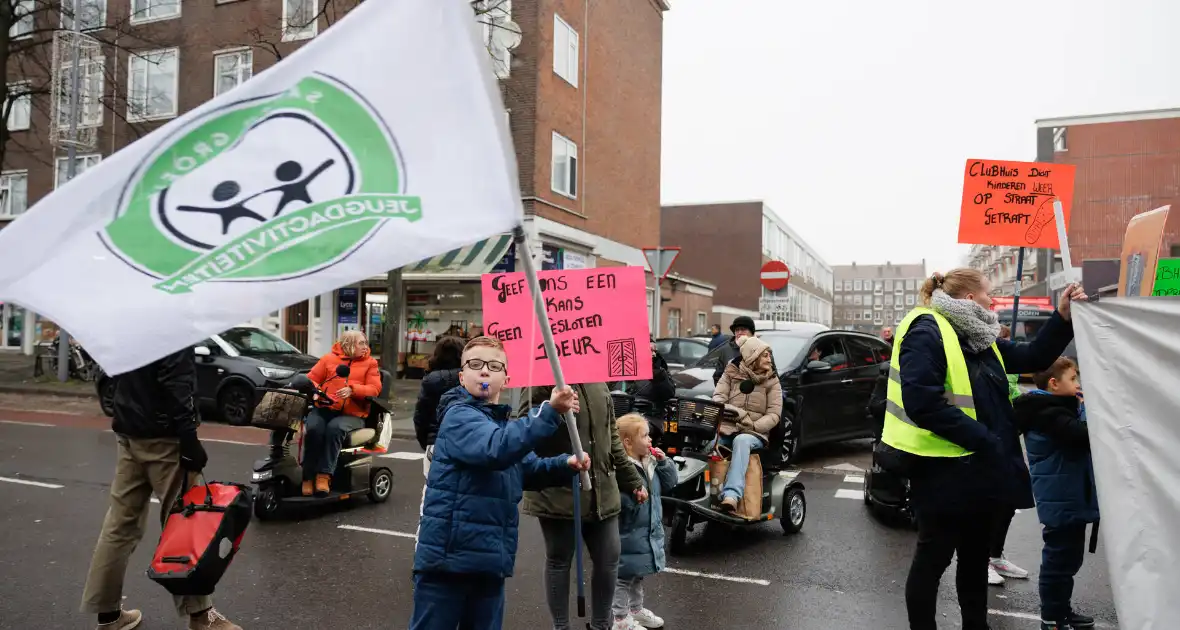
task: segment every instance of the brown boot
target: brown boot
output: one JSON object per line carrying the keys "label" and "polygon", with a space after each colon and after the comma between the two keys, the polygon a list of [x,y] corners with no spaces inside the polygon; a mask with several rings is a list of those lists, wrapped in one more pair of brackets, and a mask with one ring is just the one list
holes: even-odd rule
{"label": "brown boot", "polygon": [[213,608],[211,608],[206,611],[196,616],[191,617],[188,626],[190,630],[243,630],[241,627],[231,622]]}
{"label": "brown boot", "polygon": [[738,505],[738,500],[731,496],[730,496],[723,499],[721,503],[721,508],[723,512],[731,513],[736,512]]}
{"label": "brown boot", "polygon": [[306,480],[302,482],[302,489],[301,487],[302,496],[312,496],[314,489],[314,482],[311,480]]}
{"label": "brown boot", "polygon": [[330,493],[331,476],[326,474],[317,474],[315,481],[315,494],[325,495]]}

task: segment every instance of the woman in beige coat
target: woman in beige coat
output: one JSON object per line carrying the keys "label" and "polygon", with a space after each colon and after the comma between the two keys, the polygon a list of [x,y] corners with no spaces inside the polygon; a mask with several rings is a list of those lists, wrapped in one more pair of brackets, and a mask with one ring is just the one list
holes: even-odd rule
{"label": "woman in beige coat", "polygon": [[735,419],[724,418],[720,427],[720,445],[729,447],[732,452],[729,469],[722,490],[722,509],[731,512],[736,510],[744,493],[746,474],[750,459],[750,451],[767,445],[770,431],[780,422],[783,402],[781,384],[773,369],[770,347],[760,339],[753,336],[737,338],[740,355],[727,365],[712,398],[737,415]]}

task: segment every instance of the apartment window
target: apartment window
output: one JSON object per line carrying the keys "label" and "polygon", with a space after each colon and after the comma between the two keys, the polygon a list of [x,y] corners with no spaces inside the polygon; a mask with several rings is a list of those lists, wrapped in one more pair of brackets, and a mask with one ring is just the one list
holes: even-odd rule
{"label": "apartment window", "polygon": [[672,308],[674,309],[669,309],[667,324],[668,337],[675,337],[679,335],[681,317],[681,313],[680,309]]}
{"label": "apartment window", "polygon": [[915,280],[911,279],[907,279],[909,280],[906,280],[906,290],[912,291],[915,290]]}
{"label": "apartment window", "polygon": [[282,0],[283,4],[282,25],[282,41],[293,41],[309,39],[315,37],[318,32],[318,0]]}
{"label": "apartment window", "polygon": [[[98,164],[102,159],[101,154],[91,154],[76,156],[76,171],[75,176],[80,175],[88,169]],[[56,159],[55,181],[54,186],[55,189],[67,183],[71,179],[68,175],[68,158],[64,157]]]}
{"label": "apartment window", "polygon": [[[101,58],[94,58],[83,62],[79,93],[81,113],[80,127],[84,128],[101,127],[104,115],[102,101],[104,90],[104,76],[105,60]],[[64,62],[59,78],[61,83],[56,90],[56,97],[58,101],[58,125],[63,128],[69,127],[69,101],[73,81],[72,64]]]}
{"label": "apartment window", "polygon": [[[80,30],[90,30],[105,27],[107,4],[106,0],[76,0],[78,4],[78,13],[80,17]],[[61,29],[68,30],[73,30],[73,4],[71,0],[64,0],[61,4]]]}
{"label": "apartment window", "polygon": [[573,86],[578,87],[579,36],[577,32],[555,13],[554,22],[554,71]]}
{"label": "apartment window", "polygon": [[887,291],[892,291],[893,289],[893,281],[891,280],[885,280],[884,283],[884,290]]}
{"label": "apartment window", "polygon": [[214,95],[218,96],[229,91],[248,80],[252,77],[252,71],[253,63],[251,50],[248,49],[215,54],[215,74]]}
{"label": "apartment window", "polygon": [[29,81],[9,84],[9,96],[16,94],[15,98],[11,98],[11,104],[6,101],[4,106],[7,110],[7,127],[9,131],[29,130],[31,115],[31,95],[27,92],[30,86]]}
{"label": "apartment window", "polygon": [[881,281],[876,281],[874,284],[874,291],[878,293],[882,291],[883,286],[883,282]]}
{"label": "apartment window", "polygon": [[707,314],[703,312],[698,312],[696,315],[696,323],[695,332],[700,333],[705,332],[708,327],[707,320]]}
{"label": "apartment window", "polygon": [[915,303],[915,296],[911,294],[907,294],[905,300],[905,304],[908,306],[913,306]]}
{"label": "apartment window", "polygon": [[841,295],[835,295],[834,298],[834,303],[838,305],[839,305],[843,304],[843,296]]}
{"label": "apartment window", "polygon": [[894,297],[892,294],[888,294],[884,296],[885,300],[885,305],[886,305],[890,306],[894,304]]}
{"label": "apartment window", "polygon": [[843,283],[843,287],[845,291],[852,291],[853,289],[853,282],[850,280],[845,280]]}
{"label": "apartment window", "polygon": [[1063,127],[1053,128],[1053,134],[1054,152],[1063,152],[1067,151],[1067,140],[1066,138],[1067,128]]}
{"label": "apartment window", "polygon": [[179,17],[181,13],[180,0],[132,0],[132,8],[131,23],[137,23]]}
{"label": "apartment window", "polygon": [[160,119],[174,117],[177,113],[178,69],[178,48],[146,52],[130,58],[128,98],[128,118],[134,120]]}
{"label": "apartment window", "polygon": [[852,298],[852,304],[858,306],[863,305],[863,297],[860,295],[854,295]]}
{"label": "apartment window", "polygon": [[857,291],[861,291],[863,288],[862,282],[861,280],[858,280],[854,281],[854,289]]}
{"label": "apartment window", "polygon": [[859,312],[854,312],[853,314],[853,318],[851,318],[855,321],[857,321],[861,319],[861,313]]}
{"label": "apartment window", "polygon": [[552,179],[551,186],[554,191],[571,198],[577,198],[577,145],[554,131],[553,136],[552,167]]}
{"label": "apartment window", "polygon": [[14,39],[30,35],[34,29],[34,20],[35,0],[18,0],[12,4],[13,14],[13,22],[10,27],[9,32],[9,38]]}
{"label": "apartment window", "polygon": [[863,313],[862,319],[867,321],[872,320],[872,312],[869,310],[864,310]]}
{"label": "apartment window", "polygon": [[14,217],[23,213],[27,206],[27,171],[11,171],[0,174],[0,217]]}
{"label": "apartment window", "polygon": [[873,301],[873,304],[878,307],[882,305],[883,301],[881,296],[876,296]]}

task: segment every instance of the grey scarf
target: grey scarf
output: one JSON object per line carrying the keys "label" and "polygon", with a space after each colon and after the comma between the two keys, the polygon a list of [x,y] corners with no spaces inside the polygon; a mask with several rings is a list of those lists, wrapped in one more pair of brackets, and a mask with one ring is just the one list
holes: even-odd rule
{"label": "grey scarf", "polygon": [[987,349],[997,340],[1000,330],[997,314],[984,308],[972,300],[953,298],[939,288],[933,292],[931,303],[931,308],[947,319],[972,353],[977,353]]}

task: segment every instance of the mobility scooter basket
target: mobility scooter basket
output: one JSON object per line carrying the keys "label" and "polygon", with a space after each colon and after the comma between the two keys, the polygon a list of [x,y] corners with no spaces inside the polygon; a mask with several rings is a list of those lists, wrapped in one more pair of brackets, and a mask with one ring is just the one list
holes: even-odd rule
{"label": "mobility scooter basket", "polygon": [[635,400],[633,396],[624,392],[618,391],[614,391],[610,393],[615,417],[618,418],[631,412],[633,408]]}
{"label": "mobility scooter basket", "polygon": [[710,400],[694,398],[674,398],[665,405],[665,418],[663,435],[660,441],[661,448],[670,454],[680,454],[687,450],[702,451],[707,443],[716,437],[725,406]]}
{"label": "mobility scooter basket", "polygon": [[268,390],[254,410],[251,422],[252,426],[275,431],[285,431],[298,432],[308,408],[308,396],[294,390]]}

